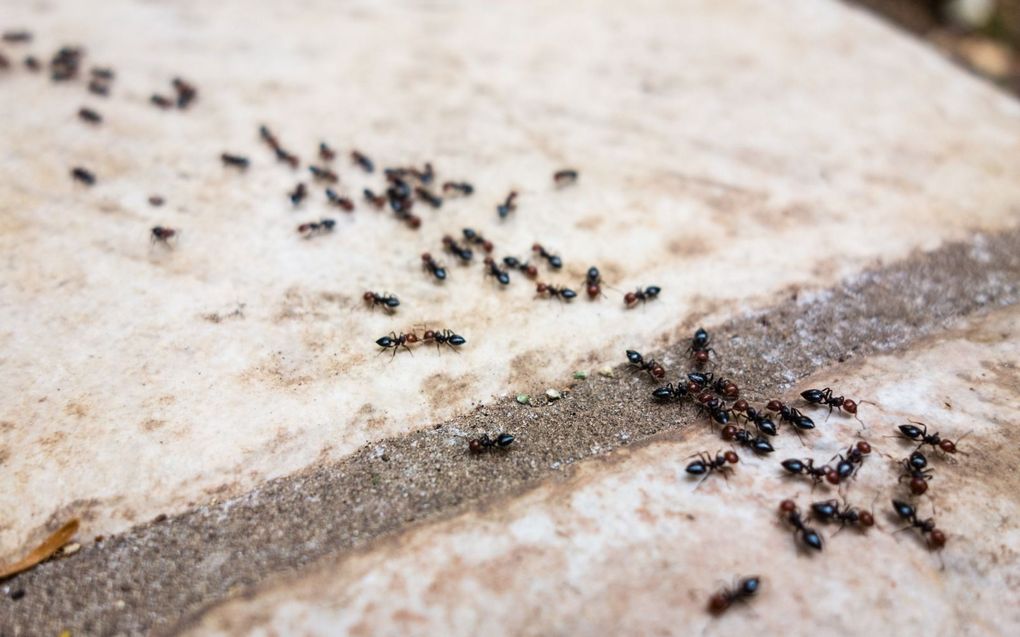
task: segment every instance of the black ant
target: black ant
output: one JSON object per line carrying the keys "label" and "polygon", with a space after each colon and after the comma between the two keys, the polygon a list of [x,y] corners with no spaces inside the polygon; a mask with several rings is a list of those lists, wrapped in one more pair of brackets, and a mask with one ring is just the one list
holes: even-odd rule
{"label": "black ant", "polygon": [[497,212],[500,218],[505,219],[512,211],[516,210],[516,205],[515,201],[517,196],[517,191],[511,191],[507,196],[503,203],[497,206]]}
{"label": "black ant", "polygon": [[660,379],[664,378],[666,372],[662,365],[653,359],[645,360],[641,354],[633,350],[627,350],[626,353],[629,363],[642,371],[647,371],[652,378],[656,379]]}
{"label": "black ant", "polygon": [[316,181],[329,183],[331,184],[335,184],[339,182],[339,178],[334,171],[325,168],[311,165],[307,167]]}
{"label": "black ant", "polygon": [[425,252],[421,256],[423,264],[423,268],[432,274],[437,280],[442,281],[446,279],[447,274],[445,268],[435,261],[429,253]]}
{"label": "black ant", "polygon": [[726,472],[733,470],[727,464],[735,464],[739,462],[739,456],[733,451],[728,451],[724,452],[718,452],[714,458],[706,452],[701,452],[696,455],[697,459],[688,464],[685,470],[688,474],[698,476],[704,476],[698,486],[713,472],[718,471],[724,478],[728,479]]}
{"label": "black ant", "polygon": [[709,601],[708,608],[709,612],[715,615],[720,615],[729,609],[734,602],[741,601],[745,601],[753,597],[757,592],[760,587],[760,576],[751,576],[740,580],[737,585],[731,588],[725,588],[713,594]]}
{"label": "black ant", "polygon": [[352,150],[350,154],[351,160],[366,172],[370,173],[374,172],[374,164],[368,157],[357,150]]}
{"label": "black ant", "polygon": [[904,521],[909,522],[910,526],[903,528],[899,532],[911,527],[918,528],[923,536],[927,536],[926,541],[930,550],[940,550],[945,546],[947,539],[945,533],[936,527],[933,517],[923,521],[918,520],[914,507],[904,501],[892,500],[894,510],[898,517]]}
{"label": "black ant", "polygon": [[840,482],[840,476],[830,465],[824,465],[820,467],[815,467],[813,459],[789,459],[782,461],[781,465],[788,472],[795,475],[804,475],[810,477],[815,484],[820,483],[823,478],[832,485],[838,485]]}
{"label": "black ant", "polygon": [[778,400],[774,399],[768,402],[766,406],[767,411],[777,412],[782,420],[790,423],[800,430],[806,430],[813,429],[815,425],[812,419],[802,414],[798,409],[789,407]]}
{"label": "black ant", "polygon": [[[87,90],[91,93],[98,96],[105,97],[109,95],[109,87],[107,83],[97,79],[92,79],[87,86]],[[25,59],[25,63],[29,70],[35,71],[39,69],[39,63],[34,57],[30,56]]]}
{"label": "black ant", "polygon": [[434,194],[430,191],[423,187],[416,187],[414,191],[417,197],[433,208],[437,209],[442,206],[442,198]]}
{"label": "black ant", "polygon": [[165,96],[158,94],[154,94],[150,96],[150,102],[159,108],[166,110],[173,106],[173,101],[169,98]]}
{"label": "black ant", "polygon": [[323,141],[319,145],[319,150],[318,150],[320,159],[327,162],[331,161],[335,158],[336,154],[334,150],[330,147]]}
{"label": "black ant", "polygon": [[79,109],[78,114],[79,118],[88,123],[93,124],[100,124],[102,121],[102,116],[97,112],[91,109],[83,107]]}
{"label": "black ant", "polygon": [[601,287],[603,283],[599,269],[593,265],[587,271],[584,284],[586,285],[586,290],[589,298],[594,299],[602,294]]}
{"label": "black ant", "polygon": [[307,196],[307,188],[303,182],[299,182],[293,191],[287,194],[294,206],[298,206]]}
{"label": "black ant", "polygon": [[731,399],[735,399],[739,397],[739,387],[731,380],[724,378],[718,378],[713,384],[713,390],[721,396]]}
{"label": "black ant", "polygon": [[473,194],[474,188],[470,183],[464,182],[445,182],[442,187],[444,194],[457,193],[463,196],[468,196]]}
{"label": "black ant", "polygon": [[639,301],[643,303],[656,298],[661,291],[661,288],[654,286],[650,286],[643,289],[639,287],[633,292],[626,293],[624,297],[624,302],[627,307],[632,307],[638,303]]}
{"label": "black ant", "polygon": [[95,78],[107,81],[112,81],[115,76],[114,70],[107,67],[91,67],[90,74]]}
{"label": "black ant", "polygon": [[756,409],[748,405],[746,401],[742,400],[738,400],[733,403],[732,410],[743,414],[747,421],[755,425],[756,429],[767,435],[772,436],[777,435],[778,430],[775,424],[765,412],[760,412]]}
{"label": "black ant", "polygon": [[160,226],[156,226],[151,229],[150,234],[151,242],[156,243],[158,242],[164,245],[169,245],[170,240],[174,239],[178,235],[178,231],[172,228]]}
{"label": "black ant", "polygon": [[154,207],[158,207],[162,206],[165,202],[164,198],[157,195],[153,195],[148,198],[148,202]]}
{"label": "black ant", "polygon": [[317,222],[308,222],[300,224],[297,228],[298,233],[302,234],[306,239],[317,235],[327,234],[333,231],[335,227],[335,223],[334,219],[324,218]]}
{"label": "black ant", "polygon": [[861,440],[847,450],[846,455],[838,454],[839,461],[836,466],[836,472],[839,476],[841,480],[854,476],[863,462],[865,456],[871,453],[872,449],[868,442]]}
{"label": "black ant", "polygon": [[506,432],[498,434],[495,438],[490,438],[488,434],[484,434],[469,441],[469,451],[477,454],[487,450],[496,449],[505,449],[514,442],[514,436]]}
{"label": "black ant", "polygon": [[660,400],[682,400],[688,398],[690,394],[687,383],[678,383],[675,387],[671,382],[666,385],[655,389],[652,393],[653,399]]}
{"label": "black ant", "polygon": [[709,361],[709,352],[714,353],[714,349],[709,346],[711,339],[710,335],[704,328],[698,328],[692,338],[691,345],[687,348],[686,352],[690,352],[695,360],[697,364],[703,364]]}
{"label": "black ant", "polygon": [[488,276],[493,276],[503,285],[508,285],[510,282],[509,274],[504,270],[498,267],[495,261],[490,257],[486,257],[484,260],[484,264],[486,268],[485,274]]}
{"label": "black ant", "polygon": [[386,311],[391,313],[401,304],[396,296],[389,294],[381,294],[371,291],[367,291],[362,295],[365,301],[373,306],[380,306]]}
{"label": "black ant", "polygon": [[503,262],[507,267],[521,271],[530,278],[534,279],[538,273],[537,268],[527,262],[522,262],[515,257],[509,256],[503,258]]}
{"label": "black ant", "polygon": [[280,147],[277,137],[264,125],[260,125],[259,132],[260,138],[271,148],[275,150]]}
{"label": "black ant", "polygon": [[[32,55],[28,55],[23,60],[25,67],[31,72],[37,72],[41,69],[42,65],[38,58]],[[98,83],[95,79],[92,81]],[[91,89],[91,82],[90,84],[90,91]]]}
{"label": "black ant", "polygon": [[745,447],[749,448],[758,454],[765,454],[772,453],[774,449],[767,439],[745,428],[738,428],[733,425],[726,425],[721,432],[722,440],[733,441]]}
{"label": "black ant", "polygon": [[187,109],[193,101],[197,98],[198,92],[194,85],[176,76],[172,81],[172,85],[177,94],[176,104],[178,109]]}
{"label": "black ant", "polygon": [[381,195],[377,195],[371,190],[366,188],[362,190],[365,198],[371,205],[377,209],[381,209],[386,204],[387,200],[385,196]]}
{"label": "black ant", "polygon": [[834,397],[831,389],[827,387],[823,389],[810,389],[801,393],[801,396],[808,402],[813,404],[828,405],[830,415],[834,407],[854,415],[857,413],[857,402],[842,396]]}
{"label": "black ant", "polygon": [[226,166],[232,166],[244,170],[248,168],[250,164],[249,158],[238,155],[227,153],[221,153],[221,162]]}
{"label": "black ant", "polygon": [[932,434],[928,434],[926,424],[915,421],[909,421],[915,424],[900,425],[898,428],[902,435],[914,441],[919,441],[919,448],[926,444],[939,449],[946,453],[953,454],[957,453],[957,444],[966,434],[955,441],[941,438],[938,432]]}
{"label": "black ant", "polygon": [[730,420],[730,410],[726,408],[721,399],[713,395],[710,391],[702,392],[697,398],[700,409],[706,410],[713,421],[721,425],[727,425]]}
{"label": "black ant", "polygon": [[408,345],[418,343],[418,337],[413,333],[407,334],[403,333],[397,334],[392,332],[387,336],[382,337],[376,340],[376,344],[382,348],[381,352],[389,348],[393,350],[393,357],[401,346],[410,353],[411,351]]}
{"label": "black ant", "polygon": [[875,523],[873,513],[844,504],[841,509],[839,501],[830,498],[830,500],[812,503],[811,508],[813,517],[824,522],[840,522],[840,530],[847,525],[853,526],[863,529],[872,527]]}
{"label": "black ant", "polygon": [[82,167],[74,167],[71,172],[72,178],[86,185],[90,186],[95,184],[96,180],[94,173]]}
{"label": "black ant", "polygon": [[13,30],[9,31],[5,31],[2,36],[3,41],[9,43],[24,43],[31,42],[33,36],[31,32],[23,30]]}
{"label": "black ant", "polygon": [[300,161],[298,157],[282,148],[274,148],[277,159],[289,165],[292,169],[296,169],[299,165]]}
{"label": "black ant", "polygon": [[697,391],[711,387],[714,380],[714,374],[711,372],[704,373],[700,372],[691,372],[687,375],[690,382],[697,386]]}
{"label": "black ant", "polygon": [[553,176],[554,182],[558,187],[562,187],[576,183],[579,176],[579,174],[576,170],[570,169],[564,169],[555,172]]}
{"label": "black ant", "polygon": [[326,188],[325,193],[329,202],[347,212],[352,212],[354,209],[354,203],[348,198],[340,196],[331,188]]}
{"label": "black ant", "polygon": [[471,249],[460,245],[449,235],[445,235],[442,240],[445,250],[458,258],[463,262],[470,262],[473,257],[473,253]]}
{"label": "black ant", "polygon": [[476,245],[480,245],[486,253],[491,253],[494,247],[491,241],[487,240],[481,235],[471,228],[464,228],[462,231],[463,236],[467,242]]}
{"label": "black ant", "polygon": [[448,345],[452,349],[456,350],[456,348],[467,343],[465,338],[448,329],[442,330],[425,330],[423,334],[422,341],[435,342],[438,350],[444,344]]}
{"label": "black ant", "polygon": [[920,451],[915,450],[910,456],[902,461],[903,471],[898,481],[908,480],[909,487],[912,494],[917,495],[922,495],[928,490],[928,481],[932,479],[932,471],[928,466],[927,458]]}
{"label": "black ant", "polygon": [[799,538],[804,545],[814,550],[821,551],[823,547],[823,543],[822,538],[818,532],[806,525],[800,512],[794,501],[788,499],[781,502],[779,509],[786,522],[794,528],[795,537]]}
{"label": "black ant", "polygon": [[560,287],[540,282],[536,286],[536,292],[539,294],[548,294],[550,298],[560,298],[568,302],[576,297],[577,295],[575,291],[571,289],[563,287]]}
{"label": "black ant", "polygon": [[562,262],[559,256],[549,253],[544,247],[537,243],[532,246],[532,250],[547,261],[552,268],[557,269],[562,268]]}
{"label": "black ant", "polygon": [[51,72],[51,79],[54,81],[65,81],[73,79],[77,77],[83,52],[82,48],[64,46],[51,58],[50,64]]}

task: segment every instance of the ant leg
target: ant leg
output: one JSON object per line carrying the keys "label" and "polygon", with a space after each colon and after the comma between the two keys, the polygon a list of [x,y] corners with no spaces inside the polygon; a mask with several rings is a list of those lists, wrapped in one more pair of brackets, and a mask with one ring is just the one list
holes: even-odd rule
{"label": "ant leg", "polygon": [[845,522],[841,522],[840,526],[839,527],[830,537],[831,538],[836,536],[837,535],[845,528],[846,524]]}

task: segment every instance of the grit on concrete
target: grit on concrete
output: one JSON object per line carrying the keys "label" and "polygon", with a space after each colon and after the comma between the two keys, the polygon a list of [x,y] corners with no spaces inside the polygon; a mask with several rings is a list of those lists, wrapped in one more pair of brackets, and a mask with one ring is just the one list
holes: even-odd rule
{"label": "grit on concrete", "polygon": [[[476,507],[485,508],[569,472],[571,464],[697,421],[693,409],[677,410],[649,403],[648,392],[656,384],[620,365],[609,379],[592,372],[586,380],[563,382],[564,399],[547,403],[538,386],[531,390],[536,403],[527,407],[510,400],[479,406],[470,414],[367,447],[341,462],[322,465],[293,476],[269,482],[245,496],[153,522],[85,548],[71,557],[52,561],[4,583],[4,591],[24,590],[25,595],[16,602],[6,595],[0,600],[2,635],[54,634],[68,628],[75,634],[115,634],[173,630],[180,618],[276,575],[289,572],[326,557],[357,551],[378,539]],[[833,289],[805,295],[792,288],[776,306],[711,327],[718,356],[714,369],[738,381],[746,398],[757,400],[780,393],[798,379],[825,367],[853,366],[860,357],[905,348],[922,337],[944,330],[961,317],[1016,303],[1020,295],[1020,230],[981,236],[864,273]],[[510,453],[471,456],[466,453],[466,438],[482,432],[510,431],[518,439]],[[685,342],[673,343],[660,354],[673,380],[686,367]]]}

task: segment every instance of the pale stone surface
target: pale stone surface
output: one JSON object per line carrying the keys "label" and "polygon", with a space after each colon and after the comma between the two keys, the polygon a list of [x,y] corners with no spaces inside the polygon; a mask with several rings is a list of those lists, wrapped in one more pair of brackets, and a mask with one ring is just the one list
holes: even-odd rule
{"label": "pale stone surface", "polygon": [[[831,383],[880,404],[862,406],[863,431],[856,420],[835,414],[812,435],[809,452],[788,431],[776,438],[775,457],[762,460],[745,455],[728,482],[712,475],[698,490],[683,470],[688,455],[721,445],[708,428],[586,462],[567,481],[549,483],[509,503],[415,531],[348,559],[322,563],[316,569],[210,611],[189,634],[566,635],[598,634],[1013,635],[1020,631],[1020,532],[1012,522],[1020,514],[1017,435],[1020,345],[1020,310],[1012,308],[924,343],[902,356],[873,357],[840,379],[821,374],[799,389]],[[890,516],[889,498],[905,494],[896,484],[897,460],[913,448],[887,436],[909,418],[922,420],[952,439],[970,431],[956,457],[927,453],[935,474],[927,496],[916,500],[922,518],[934,517],[950,538],[941,558],[928,552],[913,530],[894,534],[902,525]],[[817,525],[827,542],[821,555],[803,555],[775,513],[780,499],[792,497],[806,510],[810,502],[841,496],[862,509],[874,508],[878,526],[866,534]],[[806,454],[825,460],[861,435],[876,446],[851,485],[839,490],[785,478],[777,460]],[[719,585],[753,573],[765,578],[760,597],[716,620],[704,612],[707,599]]]}
{"label": "pale stone surface", "polygon": [[[650,348],[708,314],[719,316],[771,301],[789,285],[821,286],[877,260],[890,260],[977,229],[996,230],[1016,223],[1020,206],[1020,107],[865,15],[829,2],[699,1],[650,3],[374,4],[304,0],[283,4],[184,1],[170,5],[121,1],[97,3],[4,4],[4,20],[36,31],[32,52],[45,57],[62,43],[82,43],[92,62],[117,68],[113,97],[105,101],[19,70],[0,74],[0,148],[0,268],[0,451],[4,480],[0,495],[0,558],[8,557],[70,515],[83,515],[83,538],[124,529],[132,523],[246,489],[261,481],[449,416],[495,394],[527,389],[533,396],[577,369],[617,361],[624,346]],[[254,137],[262,121],[306,159],[320,140],[367,151],[382,165],[432,160],[443,177],[470,179],[477,195],[428,212],[417,235],[366,208],[340,220],[336,235],[303,243],[293,227],[326,212],[319,196],[295,214],[283,195],[298,178],[273,163]],[[434,287],[419,270],[418,254],[468,224],[496,240],[498,253],[523,256],[536,238],[562,253],[568,267],[554,282],[576,285],[592,262],[617,289],[657,283],[665,293],[648,307],[625,313],[616,291],[598,304],[534,301],[530,284],[517,279],[507,291],[494,290],[476,269],[454,268],[446,287]],[[453,327],[469,339],[462,355],[377,357],[372,342],[387,332],[423,323]],[[200,87],[200,101],[187,114],[160,112],[145,102],[179,73]],[[404,303],[394,319],[365,311],[359,296],[369,286],[398,293]],[[181,228],[184,234],[173,252],[150,247],[146,232],[156,222]],[[243,176],[219,167],[217,156],[227,150],[251,154],[255,165]],[[512,187],[522,192],[516,217],[497,225],[493,206]],[[578,187],[554,192],[549,175],[567,164],[582,171]],[[87,129],[73,116],[81,104],[95,105],[107,118],[100,129]],[[78,163],[94,169],[100,182],[90,190],[71,183],[67,170]],[[356,194],[368,182],[342,162],[344,185]],[[244,317],[210,321],[208,314],[226,315],[243,302]],[[155,192],[169,201],[161,210],[144,203]]]}

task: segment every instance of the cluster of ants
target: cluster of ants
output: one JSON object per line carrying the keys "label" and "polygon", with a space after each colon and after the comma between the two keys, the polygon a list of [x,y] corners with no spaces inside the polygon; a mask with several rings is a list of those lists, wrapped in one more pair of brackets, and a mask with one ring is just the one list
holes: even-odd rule
{"label": "cluster of ants", "polygon": [[[687,402],[695,405],[711,423],[721,426],[721,439],[746,448],[759,455],[771,454],[774,450],[769,438],[777,435],[781,424],[788,424],[798,436],[817,427],[814,420],[800,410],[777,399],[768,400],[760,410],[739,397],[740,389],[732,380],[698,369],[687,372],[686,379],[657,387],[651,392],[653,400],[660,402]],[[855,478],[865,460],[872,452],[872,444],[860,439],[822,465],[811,458],[785,459],[779,464],[788,475],[805,477],[816,487],[821,484],[837,486]],[[918,448],[899,463],[903,468],[898,482],[907,482],[911,494],[917,496],[926,492],[933,473],[921,448],[926,445],[948,454],[957,454],[957,441],[942,438],[939,433],[929,433],[927,425],[912,421],[898,427],[898,438],[918,443]],[[840,524],[837,533],[847,526],[866,530],[876,525],[874,513],[836,499],[827,499],[811,503],[809,516],[819,522]],[[916,528],[932,551],[945,547],[947,537],[932,518],[920,519],[915,505],[901,499],[893,499],[892,513],[907,525],[899,531]],[[716,473],[726,478],[739,462],[739,454],[733,449],[710,454],[706,451],[698,452],[685,467],[685,472],[699,480],[696,489],[711,475]],[[797,542],[811,551],[822,551],[823,539],[792,499],[784,499],[779,506],[780,519],[792,529]],[[743,601],[754,595],[760,587],[761,577],[753,576],[741,580],[737,585],[717,592],[709,601],[709,611],[716,614],[726,611],[734,601]],[[809,405],[827,407],[830,415],[834,410],[857,417],[858,402],[826,388],[801,391],[800,397]],[[662,381],[667,375],[663,364],[634,350],[626,350],[627,361],[635,371],[646,373],[653,381]],[[686,350],[697,368],[708,362],[714,353],[709,333],[699,327]]]}

